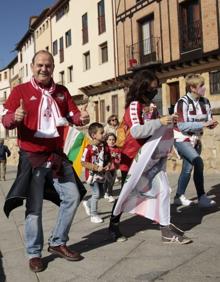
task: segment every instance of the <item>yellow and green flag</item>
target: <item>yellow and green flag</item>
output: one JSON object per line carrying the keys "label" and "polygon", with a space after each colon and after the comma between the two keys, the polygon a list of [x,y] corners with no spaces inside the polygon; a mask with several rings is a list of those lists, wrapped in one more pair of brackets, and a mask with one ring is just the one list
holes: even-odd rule
{"label": "yellow and green flag", "polygon": [[89,144],[89,140],[85,133],[84,133],[80,131],[74,127],[69,126],[65,128],[65,137],[64,148],[64,152],[68,157],[68,158],[71,162],[72,160],[73,166],[78,176],[80,177],[82,172],[81,158],[85,147]]}

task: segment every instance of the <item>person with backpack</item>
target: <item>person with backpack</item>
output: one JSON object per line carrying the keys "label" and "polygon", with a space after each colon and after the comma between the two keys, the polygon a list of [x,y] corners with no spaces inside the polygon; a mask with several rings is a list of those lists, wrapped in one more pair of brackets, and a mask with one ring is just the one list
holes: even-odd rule
{"label": "person with backpack", "polygon": [[0,181],[5,181],[6,179],[6,170],[7,156],[8,158],[11,154],[11,153],[9,149],[5,144],[4,146],[4,139],[0,139]]}
{"label": "person with backpack", "polygon": [[207,128],[209,129],[213,129],[218,125],[217,121],[213,120],[211,111],[211,107],[208,99],[204,97],[206,89],[204,85],[204,78],[198,74],[190,74],[185,77],[187,94],[178,100],[175,106],[175,110],[178,114],[178,120],[174,129],[174,133],[175,143],[174,141],[175,148],[182,159],[183,159],[182,168],[178,181],[177,191],[174,200],[175,205],[189,206],[193,204],[193,202],[186,198],[185,195],[186,189],[190,179],[192,170],[194,168],[193,178],[198,198],[198,204],[200,208],[209,208],[215,206],[216,202],[213,200],[209,199],[205,193],[204,186],[204,174],[203,176],[204,165],[201,156],[202,147],[201,142],[201,138],[203,134],[203,129]]}
{"label": "person with backpack", "polygon": [[153,99],[157,93],[159,82],[158,78],[154,73],[147,70],[138,71],[134,76],[133,80],[126,97],[125,113],[123,118],[127,129],[126,139],[121,152],[121,161],[120,168],[122,172],[122,180],[123,186],[117,201],[113,208],[110,220],[109,231],[113,239],[118,242],[126,241],[126,237],[120,231],[119,226],[121,214],[126,211],[127,212],[143,216],[157,223],[160,228],[163,243],[171,243],[186,244],[193,241],[184,235],[184,232],[175,226],[170,222],[170,187],[166,173],[166,167],[167,157],[173,145],[173,125],[176,121],[177,115],[166,115],[161,117],[156,114],[152,114],[153,106],[152,108]]}

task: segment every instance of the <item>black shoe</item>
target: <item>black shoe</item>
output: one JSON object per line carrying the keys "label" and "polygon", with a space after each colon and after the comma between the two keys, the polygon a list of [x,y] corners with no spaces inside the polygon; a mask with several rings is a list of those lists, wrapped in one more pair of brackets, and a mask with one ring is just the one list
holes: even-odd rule
{"label": "black shoe", "polygon": [[118,223],[116,224],[111,224],[110,222],[109,231],[109,232],[112,238],[115,242],[123,242],[127,240],[127,238],[121,233],[119,229],[119,225]]}

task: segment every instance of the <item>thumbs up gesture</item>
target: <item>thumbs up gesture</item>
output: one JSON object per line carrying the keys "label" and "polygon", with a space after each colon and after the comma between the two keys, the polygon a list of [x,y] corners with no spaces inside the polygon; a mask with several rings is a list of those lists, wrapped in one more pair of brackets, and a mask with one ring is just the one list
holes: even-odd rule
{"label": "thumbs up gesture", "polygon": [[88,114],[87,110],[88,104],[84,104],[86,105],[83,105],[81,111],[80,120],[81,120],[83,125],[88,124],[90,120],[89,114]]}
{"label": "thumbs up gesture", "polygon": [[25,115],[24,104],[23,99],[20,99],[20,104],[18,108],[16,109],[15,114],[15,121],[20,122],[22,121]]}

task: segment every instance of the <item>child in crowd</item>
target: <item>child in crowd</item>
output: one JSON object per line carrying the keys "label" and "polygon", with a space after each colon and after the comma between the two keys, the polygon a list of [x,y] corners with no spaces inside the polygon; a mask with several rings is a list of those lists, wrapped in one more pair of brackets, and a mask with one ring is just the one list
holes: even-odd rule
{"label": "child in crowd", "polygon": [[116,145],[116,140],[117,138],[115,134],[114,133],[110,133],[106,135],[106,141],[110,151],[111,159],[111,163],[110,170],[106,172],[105,192],[104,198],[106,199],[110,202],[114,202],[115,200],[112,195],[113,188],[117,174],[117,170],[119,167],[120,162],[121,158],[120,147],[119,149]]}
{"label": "child in crowd", "polygon": [[90,125],[88,129],[89,136],[91,137],[92,141],[85,149],[81,160],[82,166],[86,167],[85,168],[85,175],[87,183],[90,185],[92,193],[91,197],[87,201],[83,201],[83,205],[87,214],[91,217],[91,223],[100,223],[104,220],[99,216],[97,211],[98,205],[98,200],[104,195],[104,191],[105,173],[109,170],[110,166],[110,155],[108,146],[104,142],[104,127],[99,123],[95,122]]}

